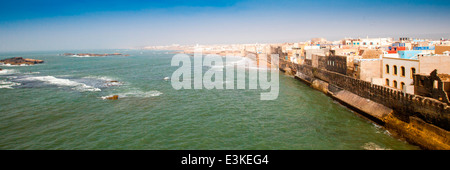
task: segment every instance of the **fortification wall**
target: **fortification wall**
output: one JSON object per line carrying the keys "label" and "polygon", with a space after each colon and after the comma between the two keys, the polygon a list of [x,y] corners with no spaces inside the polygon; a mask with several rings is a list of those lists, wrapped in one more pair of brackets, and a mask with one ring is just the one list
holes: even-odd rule
{"label": "fortification wall", "polygon": [[428,123],[432,124],[448,131],[450,130],[450,108],[447,104],[431,98],[404,93],[401,91],[378,85],[372,84],[369,82],[350,77],[345,75],[330,71],[313,67],[308,65],[302,65],[285,62],[283,60],[283,65],[280,64],[280,68],[288,67],[292,70],[296,70],[301,74],[322,80],[336,86],[360,96],[384,105],[394,110],[393,114],[402,121],[406,122],[410,122],[410,117],[417,117]]}

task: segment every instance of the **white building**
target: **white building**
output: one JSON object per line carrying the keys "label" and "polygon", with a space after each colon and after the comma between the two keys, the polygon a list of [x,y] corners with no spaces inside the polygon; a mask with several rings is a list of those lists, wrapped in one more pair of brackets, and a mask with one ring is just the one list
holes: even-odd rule
{"label": "white building", "polygon": [[407,93],[414,94],[413,74],[417,73],[426,74],[430,74],[433,70],[437,69],[439,73],[444,74],[450,74],[450,56],[442,55],[419,54],[412,59],[397,58],[383,57],[382,68],[382,77],[384,81],[384,85],[393,88],[400,90]]}
{"label": "white building", "polygon": [[371,49],[376,49],[377,47],[390,45],[392,42],[392,38],[362,38],[364,39],[360,39],[359,44],[360,47],[365,47]]}
{"label": "white building", "polygon": [[413,74],[419,73],[419,60],[415,59],[392,58],[388,57],[383,57],[382,66],[383,71],[382,73],[382,77],[384,81],[384,85],[393,88],[400,90],[407,93],[414,94]]}
{"label": "white building", "polygon": [[399,54],[398,53],[394,53],[390,54],[388,52],[384,51],[383,53],[383,57],[395,58],[399,58]]}

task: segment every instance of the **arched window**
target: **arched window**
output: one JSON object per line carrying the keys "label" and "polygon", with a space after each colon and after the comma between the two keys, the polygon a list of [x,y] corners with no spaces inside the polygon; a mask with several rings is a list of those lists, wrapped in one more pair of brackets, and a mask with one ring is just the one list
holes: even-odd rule
{"label": "arched window", "polygon": [[396,88],[397,88],[397,81],[395,79],[393,82],[393,87]]}
{"label": "arched window", "polygon": [[393,74],[396,75],[397,75],[397,66],[395,64],[393,67]]}
{"label": "arched window", "polygon": [[413,76],[416,72],[416,70],[413,66],[411,69],[411,79],[413,79]]}
{"label": "arched window", "polygon": [[405,76],[406,72],[405,74],[406,71],[404,66],[401,66],[401,76],[404,77],[405,77]]}
{"label": "arched window", "polygon": [[386,86],[390,86],[390,85],[389,81],[390,83],[389,79],[386,79],[386,84],[385,82]]}
{"label": "arched window", "polygon": [[386,65],[386,69],[385,67],[386,73],[387,74],[391,73],[390,72],[389,69],[389,65],[387,63]]}
{"label": "arched window", "polygon": [[405,84],[406,83],[402,82],[401,83],[400,89],[403,90],[405,89]]}

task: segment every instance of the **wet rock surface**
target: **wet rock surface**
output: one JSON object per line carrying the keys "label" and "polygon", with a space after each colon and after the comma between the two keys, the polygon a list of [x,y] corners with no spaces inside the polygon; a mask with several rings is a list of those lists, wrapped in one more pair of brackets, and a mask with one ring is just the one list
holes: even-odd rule
{"label": "wet rock surface", "polygon": [[112,95],[114,96],[106,97],[107,100],[118,100],[119,96],[117,95]]}
{"label": "wet rock surface", "polygon": [[15,65],[20,65],[24,64],[31,65],[42,63],[44,62],[43,60],[31,59],[29,59],[21,57],[13,57],[15,58],[10,58],[2,60],[0,60],[0,63]]}

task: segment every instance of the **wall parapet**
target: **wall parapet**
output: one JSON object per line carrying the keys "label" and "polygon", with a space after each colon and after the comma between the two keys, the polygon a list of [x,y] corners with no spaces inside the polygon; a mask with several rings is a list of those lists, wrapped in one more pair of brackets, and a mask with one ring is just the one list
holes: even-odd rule
{"label": "wall parapet", "polygon": [[435,99],[427,97],[405,93],[401,91],[383,86],[373,84],[369,82],[338,73],[303,64],[303,65],[287,62],[282,62],[279,67],[284,69],[288,67],[310,77],[319,79],[353,93],[357,95],[371,100],[384,105],[394,110],[394,115],[403,121],[408,122],[411,115],[420,118],[429,123],[449,131],[450,129],[450,108],[447,104]]}

